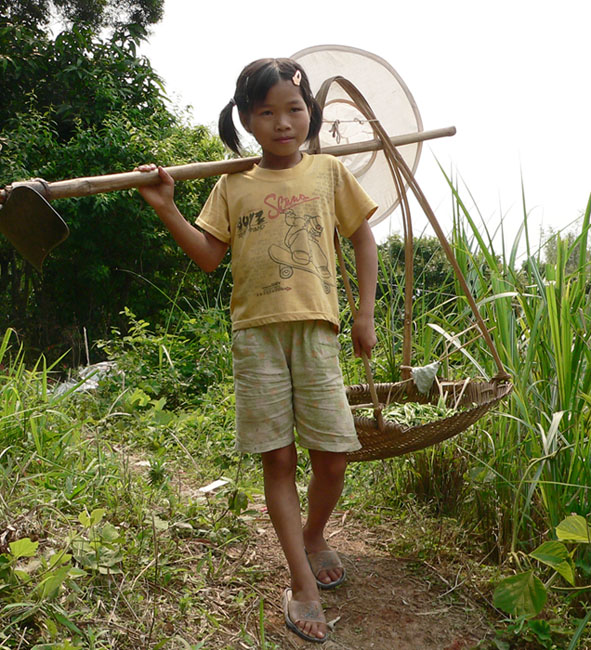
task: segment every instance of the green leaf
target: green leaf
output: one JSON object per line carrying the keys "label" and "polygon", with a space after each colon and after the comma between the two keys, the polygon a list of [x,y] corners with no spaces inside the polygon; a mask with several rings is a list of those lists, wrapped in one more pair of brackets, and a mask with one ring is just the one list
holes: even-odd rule
{"label": "green leaf", "polygon": [[494,605],[506,612],[515,616],[523,616],[526,618],[531,618],[537,615],[542,609],[546,601],[547,595],[546,590],[542,582],[534,574],[532,569],[530,571],[507,578],[501,581],[495,590],[493,600]]}
{"label": "green leaf", "polygon": [[40,582],[37,588],[41,593],[41,597],[44,599],[49,599],[54,597],[57,595],[62,584],[67,577],[70,567],[64,566],[58,570],[49,575],[47,578]]}
{"label": "green leaf", "polygon": [[48,563],[50,568],[53,568],[62,564],[66,564],[70,561],[72,556],[70,554],[62,552],[55,552],[50,558]]}
{"label": "green leaf", "polygon": [[553,568],[572,585],[574,586],[574,574],[571,557],[567,549],[561,542],[553,541],[549,541],[544,543],[528,555],[533,558]]}
{"label": "green leaf", "polygon": [[581,542],[586,543],[591,543],[591,529],[584,518],[576,513],[565,518],[556,528],[556,534],[559,539],[565,541]]}
{"label": "green leaf", "polygon": [[14,569],[14,575],[22,582],[27,582],[29,581],[31,577],[28,572],[20,569]]}
{"label": "green leaf", "polygon": [[102,526],[100,534],[101,538],[104,542],[108,542],[113,543],[121,540],[121,536],[119,530],[115,526],[108,522]]}
{"label": "green leaf", "polygon": [[87,572],[82,569],[75,567],[73,567],[69,569],[68,576],[69,578],[74,579],[87,576],[88,574]]}
{"label": "green leaf", "polygon": [[[64,614],[54,610],[54,616],[56,620],[61,624],[67,628],[72,632],[80,636],[81,638],[85,636],[84,632],[79,628]],[[75,647],[80,647],[79,645]]]}
{"label": "green leaf", "polygon": [[78,518],[80,522],[84,527],[89,528],[98,524],[102,519],[106,513],[106,510],[101,508],[102,509],[94,509],[89,515],[86,510],[80,513]]}
{"label": "green leaf", "polygon": [[534,633],[539,641],[544,642],[552,642],[552,638],[551,627],[548,621],[542,620],[533,620],[528,622],[528,626],[530,630]]}
{"label": "green leaf", "polygon": [[16,560],[22,557],[33,557],[36,553],[39,543],[37,542],[33,542],[27,537],[16,541],[9,544],[11,554],[13,555]]}
{"label": "green leaf", "polygon": [[91,524],[90,523],[90,517],[87,511],[84,511],[79,514],[78,519],[81,524],[86,528],[89,528]]}

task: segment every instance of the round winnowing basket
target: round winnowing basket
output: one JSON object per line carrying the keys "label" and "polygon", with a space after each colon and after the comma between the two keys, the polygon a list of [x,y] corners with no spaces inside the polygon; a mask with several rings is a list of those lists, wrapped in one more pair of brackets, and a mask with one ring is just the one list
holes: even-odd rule
{"label": "round winnowing basket", "polygon": [[[450,438],[470,427],[512,391],[511,383],[496,381],[473,381],[469,380],[449,381],[440,380],[426,396],[420,393],[412,381],[404,381],[396,383],[378,383],[374,384],[380,405],[384,407],[391,404],[408,402],[424,404],[437,403],[442,393],[447,395],[447,401],[455,403],[456,413],[431,422],[414,426],[408,426],[384,419],[381,430],[375,418],[354,415],[355,427],[362,448],[357,451],[348,453],[347,458],[349,462],[382,459],[401,455],[422,449]],[[369,383],[347,387],[347,397],[351,406],[371,404],[372,400]]]}

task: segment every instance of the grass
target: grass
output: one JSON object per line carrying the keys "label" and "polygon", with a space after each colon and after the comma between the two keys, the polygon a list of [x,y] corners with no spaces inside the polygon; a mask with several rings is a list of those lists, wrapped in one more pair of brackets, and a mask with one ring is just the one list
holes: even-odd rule
{"label": "grass", "polygon": [[[165,324],[153,326],[128,311],[129,328],[101,345],[118,370],[103,379],[97,392],[86,392],[74,385],[66,392],[55,391],[57,372],[41,358],[34,368],[27,368],[16,334],[9,329],[0,341],[0,649],[220,647],[235,642],[247,647],[274,647],[265,636],[263,595],[258,586],[265,569],[244,563],[241,554],[253,532],[262,483],[258,459],[238,456],[233,447],[234,405],[230,375],[229,330],[226,311],[214,303],[182,307],[176,297]],[[590,518],[591,442],[588,432],[591,390],[588,232],[591,203],[574,237],[555,236],[555,259],[547,261],[542,250],[530,251],[525,210],[526,263],[518,263],[518,241],[496,251],[485,226],[475,222],[450,182],[457,210],[452,242],[459,262],[486,321],[493,326],[494,341],[515,386],[511,399],[462,436],[406,457],[351,465],[341,504],[370,527],[402,527],[408,534],[386,545],[390,552],[434,561],[437,557],[469,558],[480,590],[490,599],[495,582],[543,541],[553,540],[555,527],[570,512]],[[417,366],[442,358],[442,373],[453,378],[495,374],[494,359],[470,329],[471,314],[436,246],[428,242],[417,247],[414,356]],[[372,365],[378,382],[399,379],[402,307],[400,245],[381,248],[377,317],[380,340]],[[591,561],[586,545],[571,549],[577,589],[568,591],[550,568],[541,575],[551,591],[550,606],[561,622],[550,624],[550,632],[574,649],[590,642],[587,620]],[[532,647],[552,647],[535,625],[510,619],[497,647],[533,637]],[[364,380],[361,364],[353,358],[347,336],[351,324],[345,307],[341,355],[347,384]],[[432,418],[435,413],[409,406],[395,417]],[[209,495],[198,490],[221,476],[229,482]],[[466,343],[469,355],[452,352],[449,335]],[[300,479],[310,470],[304,455],[297,470]]]}

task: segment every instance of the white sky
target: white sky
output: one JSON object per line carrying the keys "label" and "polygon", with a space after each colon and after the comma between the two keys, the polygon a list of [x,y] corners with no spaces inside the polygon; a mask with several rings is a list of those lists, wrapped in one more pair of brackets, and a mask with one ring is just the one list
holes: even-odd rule
{"label": "white sky", "polygon": [[[179,106],[192,105],[193,123],[215,125],[219,112],[233,94],[236,79],[243,66],[256,58],[289,56],[302,49],[323,44],[345,45],[369,51],[387,60],[405,82],[416,101],[426,130],[455,125],[458,134],[425,144],[416,177],[445,231],[451,224],[451,194],[434,158],[449,172],[453,172],[469,190],[487,226],[493,231],[503,215],[508,245],[522,220],[521,181],[522,177],[533,236],[537,237],[540,226],[561,229],[583,213],[591,192],[591,54],[589,32],[591,5],[588,0],[499,0],[484,3],[477,0],[325,0],[285,2],[166,0],[164,21],[154,27],[148,44],[141,48],[165,82],[169,94]],[[400,232],[399,215],[395,212],[388,224],[376,226],[379,239],[389,232]],[[419,208],[411,205],[417,232],[425,223]],[[468,194],[460,189],[474,217],[479,216]]]}

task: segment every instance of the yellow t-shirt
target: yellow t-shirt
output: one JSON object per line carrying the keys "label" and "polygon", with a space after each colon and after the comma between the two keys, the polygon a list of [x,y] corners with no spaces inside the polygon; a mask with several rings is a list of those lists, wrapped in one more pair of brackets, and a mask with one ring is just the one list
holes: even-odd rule
{"label": "yellow t-shirt", "polygon": [[215,186],[197,220],[197,225],[231,247],[233,286],[230,308],[234,330],[276,322],[302,320],[327,320],[339,327],[334,238],[335,226],[344,237],[350,237],[377,207],[350,172],[333,156],[323,154],[311,155],[304,154],[300,163],[290,169],[270,170],[255,166],[250,171],[222,176]]}

